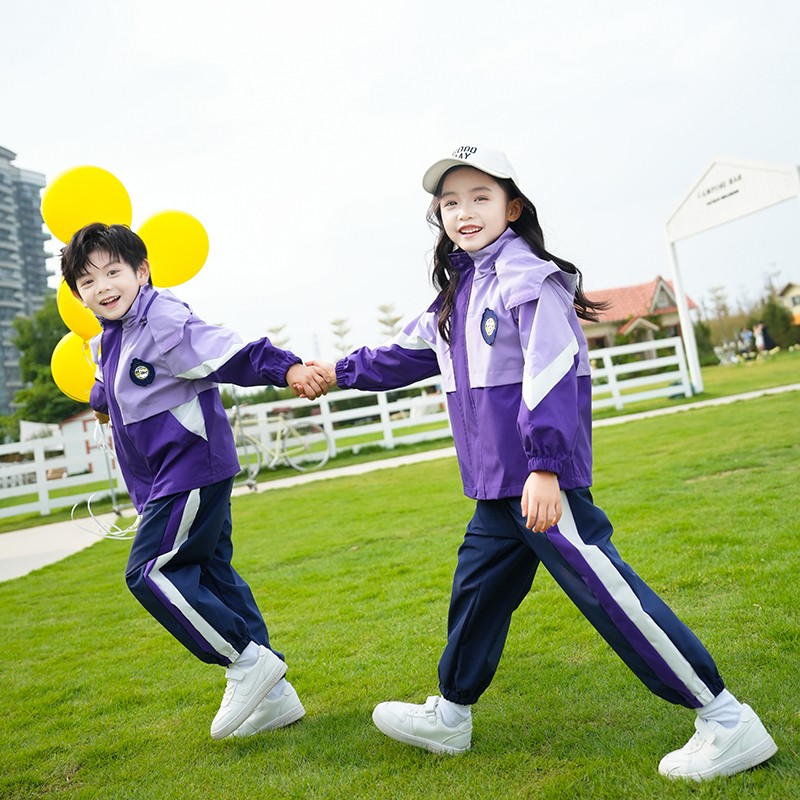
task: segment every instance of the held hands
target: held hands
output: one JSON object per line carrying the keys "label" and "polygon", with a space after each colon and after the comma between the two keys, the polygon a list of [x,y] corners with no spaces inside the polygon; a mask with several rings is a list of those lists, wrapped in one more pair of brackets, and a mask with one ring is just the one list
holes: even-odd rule
{"label": "held hands", "polygon": [[334,363],[316,360],[309,360],[304,363],[308,366],[313,367],[323,371],[327,379],[328,385],[330,388],[337,386],[337,381]]}
{"label": "held hands", "polygon": [[96,419],[98,421],[102,424],[107,424],[109,421],[109,415],[103,412],[93,409],[93,412]]}
{"label": "held hands", "polygon": [[297,397],[304,397],[313,400],[327,393],[330,383],[326,370],[312,362],[305,364],[296,363],[290,367],[286,374],[286,382]]}
{"label": "held hands", "polygon": [[543,471],[533,471],[527,479],[522,493],[521,506],[522,513],[526,518],[526,527],[535,532],[544,532],[558,522],[562,515],[562,506],[558,479],[555,473]]}

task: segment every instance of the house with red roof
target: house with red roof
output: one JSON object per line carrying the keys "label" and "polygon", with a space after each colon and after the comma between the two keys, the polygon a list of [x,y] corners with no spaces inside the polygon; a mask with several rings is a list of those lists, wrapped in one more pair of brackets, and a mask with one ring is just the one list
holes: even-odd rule
{"label": "house with red roof", "polygon": [[[613,346],[617,343],[617,336],[624,336],[630,341],[649,341],[654,339],[680,335],[679,318],[676,298],[672,282],[659,276],[647,283],[611,289],[585,292],[589,299],[596,302],[603,300],[609,303],[609,308],[599,313],[598,322],[582,321],[582,326],[590,350]],[[687,301],[690,311],[698,307],[687,295]]]}
{"label": "house with red roof", "polygon": [[783,289],[778,292],[778,300],[789,310],[792,315],[794,325],[800,325],[800,284],[792,282],[787,284]]}

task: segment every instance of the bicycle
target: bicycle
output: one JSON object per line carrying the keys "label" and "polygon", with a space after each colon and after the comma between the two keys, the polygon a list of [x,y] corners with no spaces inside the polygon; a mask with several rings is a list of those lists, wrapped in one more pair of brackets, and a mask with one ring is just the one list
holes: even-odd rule
{"label": "bicycle", "polygon": [[244,475],[246,485],[255,491],[258,475],[263,468],[274,470],[282,461],[300,473],[322,468],[328,461],[333,443],[324,428],[309,418],[292,419],[285,413],[280,411],[268,418],[265,426],[254,416],[247,420],[239,405],[234,405],[232,425],[237,451],[243,464],[240,476]]}

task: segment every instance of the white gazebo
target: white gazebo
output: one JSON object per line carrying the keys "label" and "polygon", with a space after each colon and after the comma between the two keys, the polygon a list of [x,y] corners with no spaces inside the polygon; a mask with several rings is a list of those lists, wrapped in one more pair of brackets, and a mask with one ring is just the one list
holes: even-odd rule
{"label": "white gazebo", "polygon": [[667,220],[666,230],[681,329],[693,391],[703,392],[703,387],[695,338],[677,259],[676,242],[792,198],[800,196],[800,169],[794,165],[768,163],[724,158],[713,161]]}

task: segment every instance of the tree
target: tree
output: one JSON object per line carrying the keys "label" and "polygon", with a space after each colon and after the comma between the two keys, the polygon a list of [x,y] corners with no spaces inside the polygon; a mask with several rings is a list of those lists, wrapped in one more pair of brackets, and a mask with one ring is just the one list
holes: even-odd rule
{"label": "tree", "polygon": [[20,354],[19,360],[21,379],[23,383],[29,383],[35,380],[41,366],[47,366],[48,370],[53,350],[58,342],[69,331],[58,312],[55,295],[48,295],[41,308],[28,317],[17,317],[13,322],[16,332],[14,343]]}
{"label": "tree", "polygon": [[701,366],[717,365],[718,359],[714,352],[711,334],[711,330],[708,324],[703,321],[699,321],[694,326],[695,339],[698,352],[698,358]]}
{"label": "tree", "polygon": [[785,348],[800,342],[800,328],[794,325],[791,312],[773,296],[766,299],[759,312],[757,319],[752,322],[763,321],[771,337],[778,346]]}
{"label": "tree", "polygon": [[737,329],[735,321],[731,319],[731,312],[726,289],[723,285],[709,288],[708,293],[711,309],[709,326],[712,338],[717,339],[720,343],[728,341],[735,341],[737,337]]}
{"label": "tree", "polygon": [[15,331],[14,344],[20,354],[20,375],[25,387],[16,394],[14,400],[17,410],[12,416],[14,420],[26,419],[37,422],[57,423],[86,407],[64,395],[54,383],[50,369],[51,356],[56,344],[68,331],[58,311],[55,295],[50,295],[45,300],[41,309],[28,317],[19,317],[14,320]]}
{"label": "tree", "polygon": [[385,304],[377,307],[380,313],[378,320],[382,328],[382,334],[388,339],[395,337],[400,331],[401,327],[399,324],[402,319],[402,315],[398,315],[394,313],[394,304]]}
{"label": "tree", "polygon": [[343,356],[347,355],[353,346],[345,340],[350,331],[350,327],[349,322],[345,319],[335,319],[331,324],[335,340],[335,349]]}
{"label": "tree", "polygon": [[268,338],[274,346],[285,350],[289,342],[289,335],[282,335],[286,325],[282,324],[267,329]]}

